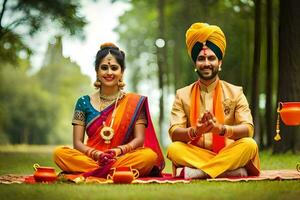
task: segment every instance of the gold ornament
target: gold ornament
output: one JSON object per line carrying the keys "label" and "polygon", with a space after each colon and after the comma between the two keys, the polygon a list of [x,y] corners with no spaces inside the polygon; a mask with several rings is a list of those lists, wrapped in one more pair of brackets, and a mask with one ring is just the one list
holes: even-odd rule
{"label": "gold ornament", "polygon": [[110,144],[110,140],[113,138],[114,134],[114,129],[111,127],[106,126],[104,122],[104,127],[101,129],[100,134],[106,144]]}
{"label": "gold ornament", "polygon": [[101,87],[101,83],[99,79],[97,78],[95,82],[94,83],[95,88],[100,88]]}
{"label": "gold ornament", "polygon": [[281,140],[281,137],[279,133],[280,133],[280,115],[279,117],[280,111],[280,103],[278,103],[277,114],[276,130],[276,134],[274,138],[275,141],[277,141]]}
{"label": "gold ornament", "polygon": [[122,90],[125,86],[126,85],[121,78],[118,82],[118,87]]}
{"label": "gold ornament", "polygon": [[114,129],[112,128],[114,121],[116,113],[116,108],[119,98],[120,100],[120,95],[123,93],[119,91],[116,98],[113,96],[105,96],[100,94],[100,112],[102,108],[101,105],[101,99],[105,99],[106,97],[106,100],[109,99],[108,102],[112,103],[115,99],[115,104],[114,109],[112,115],[112,119],[110,123],[110,126],[107,126],[104,121],[103,123],[103,127],[100,132],[100,135],[103,139],[106,144],[110,144],[112,137],[113,139],[114,133]]}
{"label": "gold ornament", "polygon": [[100,94],[100,99],[106,101],[115,101],[119,96],[120,92],[118,90],[118,93],[111,95],[107,95],[101,94],[101,91]]}
{"label": "gold ornament", "polygon": [[110,61],[114,58],[109,49],[109,52],[106,56],[107,60]]}

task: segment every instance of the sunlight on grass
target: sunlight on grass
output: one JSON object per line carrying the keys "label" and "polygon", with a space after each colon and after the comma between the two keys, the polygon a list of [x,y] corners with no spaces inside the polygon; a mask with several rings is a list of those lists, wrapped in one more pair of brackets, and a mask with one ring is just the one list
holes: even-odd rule
{"label": "sunlight on grass", "polygon": [[[1,199],[20,199],[24,200],[29,199],[126,199],[130,200],[137,199],[168,199],[172,200],[177,199],[264,199],[297,199],[300,195],[300,181],[257,181],[229,183],[230,182],[208,182],[204,180],[197,180],[187,184],[180,183],[178,184],[133,184],[121,185],[75,184],[66,183],[46,184],[37,184],[33,185],[27,184],[16,184],[8,185],[0,184],[0,189]],[[13,145],[11,146],[0,146],[0,175],[5,174],[16,174],[29,175],[34,173],[32,166],[35,162],[43,166],[48,166],[55,167],[56,172],[61,172],[52,160],[52,153],[55,146],[23,145]],[[262,169],[295,169],[295,165],[300,161],[300,156],[290,153],[279,155],[272,155],[270,151],[260,151],[261,165]],[[166,158],[166,167],[164,172],[171,172],[171,162]]]}
{"label": "sunlight on grass", "polygon": [[0,153],[5,152],[17,152],[22,153],[20,152],[27,153],[48,153],[53,152],[54,148],[58,145],[32,145],[24,144],[21,144],[17,145],[0,145]]}

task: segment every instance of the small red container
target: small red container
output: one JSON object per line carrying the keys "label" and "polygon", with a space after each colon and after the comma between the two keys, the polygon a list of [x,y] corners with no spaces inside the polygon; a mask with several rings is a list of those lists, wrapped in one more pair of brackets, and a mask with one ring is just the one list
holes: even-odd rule
{"label": "small red container", "polygon": [[285,125],[294,126],[300,125],[300,102],[281,102],[279,103],[280,107],[279,110],[280,116]]}
{"label": "small red container", "polygon": [[35,169],[34,178],[36,182],[44,182],[49,183],[53,182],[57,180],[57,176],[55,172],[55,169],[52,167],[39,166],[38,164],[34,164],[33,167]]}
{"label": "small red container", "polygon": [[108,179],[112,180],[114,183],[121,184],[129,184],[134,180],[137,178],[138,178],[139,174],[138,170],[134,169],[133,169],[130,167],[116,167],[118,168],[113,168],[113,172],[111,176],[110,173],[107,178]]}

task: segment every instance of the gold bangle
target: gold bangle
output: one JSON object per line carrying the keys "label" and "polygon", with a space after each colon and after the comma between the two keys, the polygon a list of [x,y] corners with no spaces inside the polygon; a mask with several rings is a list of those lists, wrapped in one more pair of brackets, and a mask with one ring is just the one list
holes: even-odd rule
{"label": "gold bangle", "polygon": [[223,124],[219,133],[220,136],[224,136],[226,134],[227,130],[226,126],[224,125]]}
{"label": "gold bangle", "polygon": [[198,137],[197,136],[193,127],[190,127],[188,130],[188,136],[190,140],[194,140]]}
{"label": "gold bangle", "polygon": [[225,125],[226,131],[225,136],[229,138],[233,136],[233,127],[228,125]]}
{"label": "gold bangle", "polygon": [[91,154],[93,150],[96,150],[94,148],[90,148],[85,152],[85,156],[86,155],[89,157],[91,157]]}
{"label": "gold bangle", "polygon": [[91,158],[96,161],[98,159],[95,157],[96,155],[97,150],[93,149],[93,151],[91,153]]}
{"label": "gold bangle", "polygon": [[123,150],[122,146],[117,146],[118,149],[120,149],[121,153],[120,155],[123,155]]}

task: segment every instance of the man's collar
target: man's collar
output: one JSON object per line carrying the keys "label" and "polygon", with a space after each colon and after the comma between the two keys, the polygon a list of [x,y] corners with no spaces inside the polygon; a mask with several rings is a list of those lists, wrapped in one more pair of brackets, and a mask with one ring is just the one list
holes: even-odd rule
{"label": "man's collar", "polygon": [[209,85],[207,86],[202,83],[201,84],[201,79],[200,82],[200,90],[208,93],[212,92],[216,87],[217,84],[219,80],[219,78],[215,78],[217,79]]}

